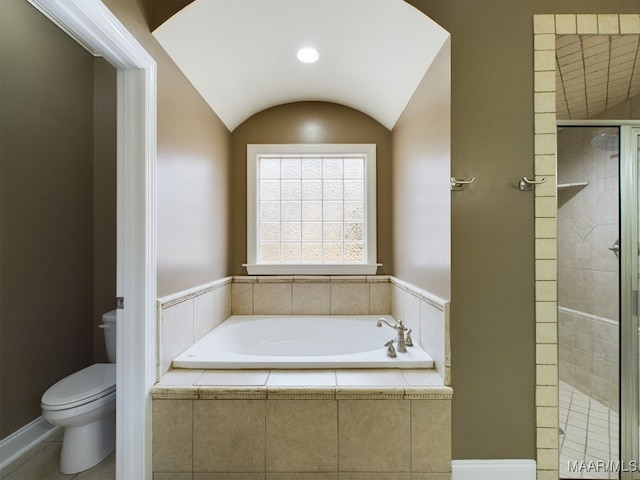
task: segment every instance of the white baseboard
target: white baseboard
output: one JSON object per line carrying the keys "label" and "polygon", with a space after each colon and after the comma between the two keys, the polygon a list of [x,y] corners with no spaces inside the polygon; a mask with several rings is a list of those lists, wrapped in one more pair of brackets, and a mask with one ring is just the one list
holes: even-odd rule
{"label": "white baseboard", "polygon": [[452,480],[536,480],[536,462],[533,460],[516,460],[507,459],[503,460],[452,460]]}
{"label": "white baseboard", "polygon": [[41,417],[39,417],[0,441],[0,470],[5,467],[20,456],[40,442],[45,440],[56,432],[59,428],[52,425]]}

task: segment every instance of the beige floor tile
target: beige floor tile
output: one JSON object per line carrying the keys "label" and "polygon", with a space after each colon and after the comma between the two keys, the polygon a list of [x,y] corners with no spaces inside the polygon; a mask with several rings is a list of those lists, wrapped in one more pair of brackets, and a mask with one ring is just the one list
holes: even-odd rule
{"label": "beige floor tile", "polygon": [[90,469],[80,473],[73,480],[115,480],[115,452],[113,452],[103,461]]}
{"label": "beige floor tile", "polygon": [[198,472],[264,472],[265,460],[265,400],[201,400],[194,403],[193,464],[193,471]]}
{"label": "beige floor tile", "polygon": [[338,438],[337,427],[337,400],[269,400],[266,407],[266,468],[268,472],[328,472],[337,471],[337,442]]}
{"label": "beige floor tile", "polygon": [[4,479],[11,473],[22,465],[29,461],[32,458],[39,452],[48,446],[52,442],[41,442],[26,452],[6,466],[0,470],[0,479]]}
{"label": "beige floor tile", "polygon": [[7,480],[53,480],[72,479],[75,475],[66,475],[59,472],[59,462],[61,443],[57,442],[51,442],[43,448],[39,450],[37,454],[33,456],[26,462],[22,464],[7,476],[3,478]]}
{"label": "beige floor tile", "polygon": [[92,468],[74,475],[65,475],[59,472],[59,463],[61,444],[61,435],[55,435],[51,438],[39,443],[6,468],[0,472],[0,479],[13,480],[56,480],[60,479],[89,480],[115,480],[115,454],[113,453],[100,463]]}

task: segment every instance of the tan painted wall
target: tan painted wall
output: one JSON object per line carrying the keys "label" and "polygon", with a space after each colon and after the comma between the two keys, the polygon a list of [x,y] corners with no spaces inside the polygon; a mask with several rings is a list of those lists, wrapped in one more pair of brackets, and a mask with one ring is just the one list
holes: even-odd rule
{"label": "tan painted wall", "polygon": [[535,458],[535,376],[533,195],[518,190],[517,183],[520,178],[533,172],[533,13],[640,13],[636,0],[570,0],[559,2],[552,0],[487,0],[480,2],[473,0],[409,0],[414,5],[451,33],[452,63],[452,174],[460,177],[477,176],[476,183],[460,195],[452,195],[452,286],[451,335],[453,388],[453,458]]}
{"label": "tan painted wall", "polygon": [[408,0],[451,33],[452,67],[452,174],[460,177],[477,176],[477,182],[460,195],[452,196],[451,315],[454,395],[453,400],[453,458],[535,458],[535,419],[534,396],[535,376],[533,195],[517,190],[518,179],[533,172],[533,13],[639,13],[637,0],[482,0]]}
{"label": "tan painted wall", "polygon": [[450,159],[451,155],[450,82],[450,43],[447,42],[434,61],[392,131],[393,197],[393,234],[394,276],[446,300],[450,300],[451,264],[451,222]]}
{"label": "tan painted wall", "polygon": [[159,297],[197,286],[228,275],[229,267],[228,225],[229,221],[229,177],[228,164],[230,153],[230,133],[160,46],[150,32],[145,0],[108,0],[104,2],[153,57],[158,65],[157,189],[158,227],[157,288]]}
{"label": "tan painted wall", "polygon": [[378,269],[378,274],[387,274],[393,271],[391,251],[391,179],[390,134],[388,130],[370,117],[356,110],[332,103],[318,102],[299,102],[271,108],[252,116],[234,130],[231,166],[232,196],[233,208],[231,234],[233,248],[232,253],[232,271],[234,275],[247,274],[241,264],[246,263],[246,145],[252,143],[377,143],[377,196],[378,262],[384,265]]}
{"label": "tan painted wall", "polygon": [[93,100],[94,130],[93,153],[93,312],[94,361],[99,362],[107,362],[104,332],[100,327],[102,314],[115,308],[116,286],[116,259],[117,249],[116,245],[117,143],[117,70],[103,59],[97,58],[94,62],[94,83]]}
{"label": "tan painted wall", "polygon": [[[40,397],[50,384],[96,360],[105,360],[102,335],[95,327],[102,313],[114,307],[115,262],[114,205],[115,191],[114,132],[114,73],[110,66],[95,61],[95,95],[94,99],[94,58],[23,0],[0,1],[0,63],[13,66],[2,70],[0,140],[0,229],[0,439],[40,415]],[[160,295],[195,286],[227,275],[228,169],[230,134],[153,39],[146,24],[142,2],[112,2],[108,4],[158,61],[159,118],[158,123],[159,228],[158,291]],[[105,134],[92,141],[93,124]],[[14,367],[19,357],[20,368]]]}
{"label": "tan painted wall", "polygon": [[0,63],[3,67],[0,88],[0,271],[0,439],[41,415],[40,399],[47,387],[68,374],[93,362],[92,301],[92,212],[93,58],[83,49],[23,0],[3,0],[0,4]]}

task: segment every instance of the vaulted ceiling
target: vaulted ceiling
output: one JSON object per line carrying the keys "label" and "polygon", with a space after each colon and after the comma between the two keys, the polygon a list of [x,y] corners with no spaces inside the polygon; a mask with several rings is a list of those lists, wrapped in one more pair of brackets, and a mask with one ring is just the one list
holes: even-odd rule
{"label": "vaulted ceiling", "polygon": [[[202,96],[231,131],[253,114],[270,107],[290,102],[313,100],[339,103],[364,112],[389,129],[393,127],[434,59],[450,35],[417,9],[401,0],[195,0],[166,21],[152,33]],[[298,49],[309,46],[316,48],[321,56],[315,64],[300,63],[296,57]],[[166,1],[158,4],[168,8],[159,17],[165,16],[170,10]]]}
{"label": "vaulted ceiling", "polygon": [[593,118],[604,111],[640,94],[640,36],[636,35],[566,35],[558,36],[556,40],[556,98],[557,118],[562,119],[586,119]]}

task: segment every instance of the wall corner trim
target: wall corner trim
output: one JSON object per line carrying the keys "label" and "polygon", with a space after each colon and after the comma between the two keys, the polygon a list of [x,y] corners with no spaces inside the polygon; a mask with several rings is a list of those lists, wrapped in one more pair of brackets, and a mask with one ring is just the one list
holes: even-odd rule
{"label": "wall corner trim", "polygon": [[536,464],[535,460],[525,459],[492,459],[488,460],[452,460],[452,480],[536,480]]}

